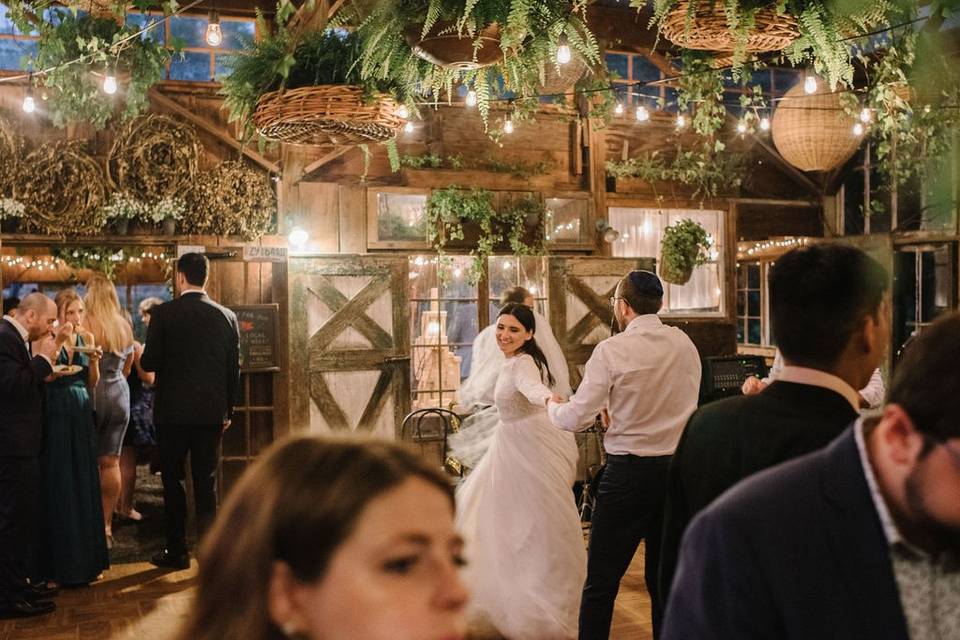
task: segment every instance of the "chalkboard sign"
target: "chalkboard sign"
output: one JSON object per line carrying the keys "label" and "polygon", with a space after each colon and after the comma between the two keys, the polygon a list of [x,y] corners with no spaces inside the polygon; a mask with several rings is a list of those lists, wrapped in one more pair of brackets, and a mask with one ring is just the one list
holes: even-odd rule
{"label": "chalkboard sign", "polygon": [[240,337],[241,371],[247,372],[256,371],[280,371],[277,341],[277,334],[279,319],[279,304],[257,304],[255,305],[239,305],[230,307],[237,315]]}

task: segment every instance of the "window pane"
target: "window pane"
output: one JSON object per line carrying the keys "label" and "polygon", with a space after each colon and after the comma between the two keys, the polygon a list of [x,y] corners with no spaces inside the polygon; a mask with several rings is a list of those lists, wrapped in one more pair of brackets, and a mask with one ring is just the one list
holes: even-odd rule
{"label": "window pane", "polygon": [[149,39],[162,44],[165,40],[165,27],[161,16],[153,15],[147,15],[140,13],[128,13],[125,19],[126,25],[140,29],[142,29],[151,23],[157,25],[140,35],[141,39],[145,40]]}
{"label": "window pane", "polygon": [[737,316],[741,317],[745,315],[746,305],[746,291],[737,291]]}
{"label": "window pane", "polygon": [[736,327],[737,337],[736,339],[737,343],[744,343],[744,321],[738,320]]}
{"label": "window pane", "polygon": [[220,81],[231,73],[231,69],[226,62],[232,57],[231,54],[219,54],[214,57],[215,68],[214,69],[214,79]]}
{"label": "window pane", "polygon": [[760,289],[760,264],[751,264],[747,265],[748,283],[748,287],[751,289]]}
{"label": "window pane", "polygon": [[0,39],[0,69],[9,70],[25,70],[27,66],[24,56],[35,56],[37,49],[37,42],[34,40],[22,40]]}
{"label": "window pane", "polygon": [[552,198],[545,198],[545,205],[547,209],[546,218],[546,240],[552,243],[580,243],[582,239],[581,221],[586,219],[588,201],[584,199]]}
{"label": "window pane", "polygon": [[669,307],[663,310],[669,312],[707,313],[720,311],[722,292],[719,267],[717,263],[709,263],[694,268],[690,279],[685,285],[678,285],[668,284]]}
{"label": "window pane", "polygon": [[174,56],[173,60],[170,65],[170,79],[176,80],[193,81],[207,81],[211,80],[210,62],[210,54],[202,52],[192,52],[188,51],[184,53],[184,58],[181,60],[179,56]]}
{"label": "window pane", "polygon": [[425,241],[427,234],[425,215],[425,208],[427,200],[427,194],[378,193],[377,198],[378,206],[377,219],[379,240],[402,240]]}
{"label": "window pane", "polygon": [[206,18],[175,16],[169,20],[171,36],[183,39],[185,47],[207,47],[205,40],[205,34],[208,22]]}
{"label": "window pane", "polygon": [[616,73],[621,79],[629,79],[628,66],[628,59],[627,55],[621,54],[606,54],[606,60],[607,66],[610,72]]}
{"label": "window pane", "polygon": [[747,314],[752,317],[760,317],[761,309],[760,291],[747,291]]}
{"label": "window pane", "polygon": [[248,44],[253,42],[255,38],[255,23],[248,21],[226,20],[221,20],[221,27],[224,38],[221,48],[228,49],[241,49]]}
{"label": "window pane", "polygon": [[637,81],[652,81],[661,79],[661,73],[659,68],[642,55],[634,55],[632,58],[632,66],[633,76],[632,80]]}
{"label": "window pane", "polygon": [[663,87],[665,104],[663,111],[674,113],[678,111],[678,106],[677,101],[678,93],[676,89],[669,87]]}
{"label": "window pane", "polygon": [[608,211],[609,224],[621,233],[619,239],[613,243],[612,249],[614,257],[657,257],[660,237],[660,225],[661,213],[655,209],[638,209],[632,208],[610,207]]}
{"label": "window pane", "polygon": [[751,344],[761,344],[761,321],[757,319],[748,320],[747,342]]}
{"label": "window pane", "polygon": [[547,264],[547,257],[537,256],[525,256],[518,259],[512,256],[494,256],[489,259],[488,275],[489,283],[489,296],[491,303],[491,321],[499,309],[499,300],[502,293],[510,287],[521,286],[528,290],[535,298],[535,309],[546,316]]}

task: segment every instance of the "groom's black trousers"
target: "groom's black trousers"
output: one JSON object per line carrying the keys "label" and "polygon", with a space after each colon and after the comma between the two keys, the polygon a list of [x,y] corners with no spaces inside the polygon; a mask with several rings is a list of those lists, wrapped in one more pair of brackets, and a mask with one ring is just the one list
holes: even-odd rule
{"label": "groom's black trousers", "polygon": [[[591,520],[587,576],[582,595],[579,623],[579,640],[607,640],[620,581],[632,561],[641,539],[645,539],[645,581],[653,603],[659,598],[657,586],[659,557],[668,469],[671,456],[641,457],[630,455],[607,455],[607,465],[600,480],[596,504]],[[660,630],[659,606],[653,605],[653,626],[655,634]]]}

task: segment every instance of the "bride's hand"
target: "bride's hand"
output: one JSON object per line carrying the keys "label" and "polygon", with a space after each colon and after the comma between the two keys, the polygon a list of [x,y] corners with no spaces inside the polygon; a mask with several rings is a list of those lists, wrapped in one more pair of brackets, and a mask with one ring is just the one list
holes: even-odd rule
{"label": "bride's hand", "polygon": [[553,395],[548,401],[552,401],[556,403],[561,404],[567,402],[567,399],[566,399],[558,394],[554,393]]}

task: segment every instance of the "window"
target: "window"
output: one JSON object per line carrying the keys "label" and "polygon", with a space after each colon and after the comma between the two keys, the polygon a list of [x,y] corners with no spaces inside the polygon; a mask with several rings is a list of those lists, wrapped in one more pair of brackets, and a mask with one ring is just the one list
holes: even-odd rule
{"label": "window", "polygon": [[645,257],[659,259],[660,236],[666,227],[683,219],[690,219],[702,225],[713,243],[708,262],[695,268],[690,280],[684,285],[665,284],[664,306],[661,313],[672,315],[719,315],[723,313],[724,219],[724,212],[716,210],[609,207],[608,214],[610,225],[620,232],[620,238],[611,245],[613,257]]}
{"label": "window", "polygon": [[[642,104],[648,108],[676,112],[676,90],[664,84],[645,86],[636,83],[648,83],[662,80],[665,76],[662,70],[643,54],[626,52],[608,52],[605,57],[608,69],[617,76],[612,82],[620,100],[627,107],[635,107]],[[633,115],[629,112],[624,117]],[[645,98],[639,96],[650,96]]]}
{"label": "window", "polygon": [[523,256],[518,258],[514,256],[494,256],[489,258],[488,275],[489,289],[490,322],[494,321],[499,310],[499,300],[501,295],[506,289],[516,286],[525,287],[535,298],[535,310],[547,317],[548,312],[547,291],[548,259],[544,256]]}
{"label": "window", "polygon": [[396,188],[369,189],[367,197],[368,225],[368,247],[378,249],[429,249],[425,212],[428,195],[427,191],[408,188]]}
{"label": "window", "polygon": [[766,275],[766,264],[758,262],[744,262],[737,265],[737,344],[763,346],[769,342],[766,338],[763,303],[765,299],[764,290],[765,279],[761,276]]}
{"label": "window", "polygon": [[544,204],[546,209],[545,232],[545,241],[549,246],[560,249],[579,248],[592,248],[589,225],[590,200],[583,197],[545,197]]}

